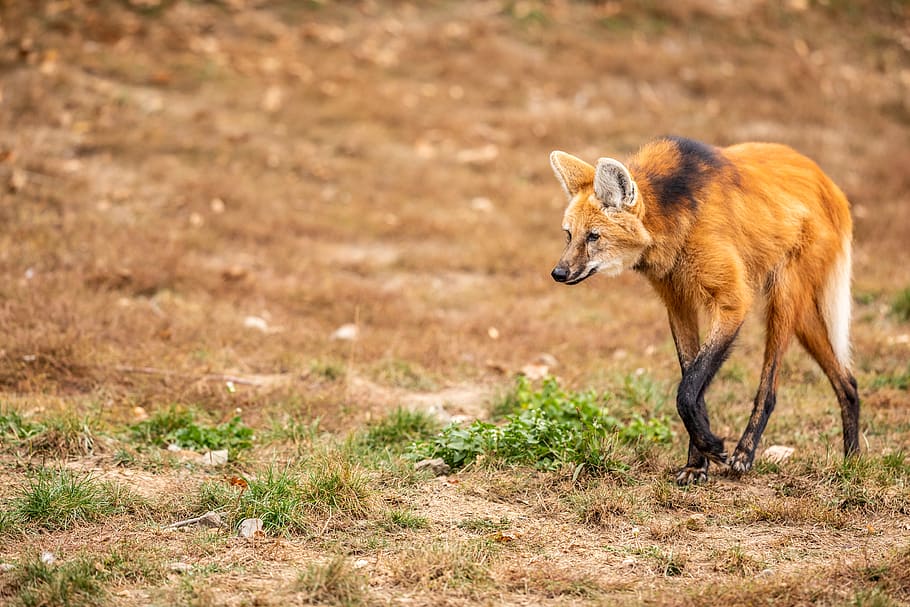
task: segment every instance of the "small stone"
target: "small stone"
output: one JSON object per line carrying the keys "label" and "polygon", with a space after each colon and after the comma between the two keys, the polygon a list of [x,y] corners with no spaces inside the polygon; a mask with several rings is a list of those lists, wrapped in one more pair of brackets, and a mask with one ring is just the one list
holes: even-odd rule
{"label": "small stone", "polygon": [[268,322],[264,319],[258,316],[248,316],[244,318],[243,324],[246,328],[258,330],[265,333],[269,332],[269,327]]}
{"label": "small stone", "polygon": [[534,381],[546,378],[549,374],[549,368],[547,365],[537,364],[529,364],[522,367],[521,373],[530,380]]}
{"label": "small stone", "polygon": [[219,528],[223,526],[223,521],[219,514],[213,511],[210,511],[205,513],[201,518],[200,516],[198,523],[200,526],[214,528]]}
{"label": "small stone", "polygon": [[331,340],[352,341],[357,339],[359,334],[359,330],[357,325],[352,323],[347,323],[336,329],[331,335]]}
{"label": "small stone", "polygon": [[169,570],[181,574],[190,572],[192,569],[192,565],[184,562],[173,562],[168,565]]}
{"label": "small stone", "polygon": [[497,158],[499,154],[499,148],[494,144],[487,144],[480,147],[460,150],[456,155],[456,161],[461,164],[483,165]]}
{"label": "small stone", "polygon": [[499,330],[495,327],[489,327],[487,332],[490,339],[496,340],[500,338],[500,334]]}
{"label": "small stone", "polygon": [[56,557],[52,552],[48,551],[43,551],[40,556],[40,561],[44,564],[49,566],[54,564],[56,561]]}
{"label": "small stone", "polygon": [[446,475],[450,470],[450,466],[441,458],[436,458],[434,459],[427,459],[419,461],[415,465],[415,470],[420,471],[425,470],[429,470],[436,476]]}
{"label": "small stone", "polygon": [[246,518],[241,521],[238,530],[238,537],[251,538],[265,535],[263,528],[263,523],[262,519],[256,518]]}
{"label": "small stone", "polygon": [[15,569],[15,565],[14,565],[10,563],[0,563],[0,572],[7,572],[11,571]]}
{"label": "small stone", "polygon": [[13,169],[9,179],[8,185],[11,192],[15,193],[23,189],[27,185],[28,179],[27,173],[26,173],[20,169]]}
{"label": "small stone", "polygon": [[200,462],[207,467],[211,467],[223,465],[228,462],[228,450],[220,450],[210,451],[204,454],[200,458]]}
{"label": "small stone", "polygon": [[366,559],[361,558],[361,559],[356,560],[353,564],[354,569],[359,569],[364,567],[368,565],[369,561]]}
{"label": "small stone", "polygon": [[485,197],[475,197],[470,200],[470,205],[473,210],[480,212],[488,213],[494,211],[494,206],[492,202],[489,198]]}
{"label": "small stone", "polygon": [[792,456],[795,450],[794,448],[780,445],[771,445],[762,453],[762,459],[774,464],[781,464]]}
{"label": "small stone", "polygon": [[544,352],[540,354],[534,362],[538,364],[553,368],[558,366],[558,361],[553,355]]}

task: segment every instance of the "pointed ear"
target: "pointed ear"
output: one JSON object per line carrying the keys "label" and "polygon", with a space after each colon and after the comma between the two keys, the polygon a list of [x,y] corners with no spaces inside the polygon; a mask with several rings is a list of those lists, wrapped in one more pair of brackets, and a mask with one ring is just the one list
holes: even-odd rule
{"label": "pointed ear", "polygon": [[593,166],[574,156],[561,151],[553,151],[550,155],[550,162],[555,174],[567,196],[571,199],[585,186],[590,186],[594,179],[595,170]]}
{"label": "pointed ear", "polygon": [[635,202],[636,186],[627,168],[620,162],[611,158],[600,158],[597,163],[594,184],[595,194],[605,207],[620,209],[626,206],[633,206]]}

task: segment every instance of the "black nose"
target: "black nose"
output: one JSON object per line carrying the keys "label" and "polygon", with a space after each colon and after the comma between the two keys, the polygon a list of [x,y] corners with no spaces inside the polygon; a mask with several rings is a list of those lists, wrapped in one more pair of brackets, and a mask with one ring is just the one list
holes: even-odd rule
{"label": "black nose", "polygon": [[556,266],[551,273],[553,279],[558,282],[566,282],[569,272],[567,268],[560,266]]}

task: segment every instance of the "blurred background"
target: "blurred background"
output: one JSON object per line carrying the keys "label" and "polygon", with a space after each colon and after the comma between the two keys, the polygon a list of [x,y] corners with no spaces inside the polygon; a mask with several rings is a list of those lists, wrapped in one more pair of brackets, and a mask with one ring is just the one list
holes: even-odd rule
{"label": "blurred background", "polygon": [[[653,136],[672,133],[722,145],[749,140],[785,142],[816,160],[850,197],[855,217],[855,356],[862,381],[906,368],[910,330],[899,310],[909,315],[910,258],[910,9],[904,0],[642,1],[333,2],[329,1],[39,0],[0,3],[0,265],[2,276],[0,387],[7,396],[50,405],[88,398],[112,415],[129,418],[135,408],[187,401],[217,411],[243,406],[256,415],[276,407],[338,427],[429,392],[453,414],[475,414],[488,391],[523,369],[530,375],[554,373],[573,385],[595,385],[641,368],[670,382],[679,374],[664,311],[643,279],[631,273],[570,288],[554,284],[548,273],[562,250],[561,216],[565,202],[548,164],[548,152],[558,148],[592,161],[603,154],[623,158]],[[762,334],[754,320],[732,362],[748,380],[742,390],[743,415],[758,373]],[[811,362],[793,349],[784,376],[823,381]]]}

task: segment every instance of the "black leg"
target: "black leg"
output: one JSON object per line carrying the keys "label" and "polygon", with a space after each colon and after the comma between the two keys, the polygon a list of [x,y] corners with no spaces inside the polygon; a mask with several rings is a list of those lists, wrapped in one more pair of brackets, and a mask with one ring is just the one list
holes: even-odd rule
{"label": "black leg", "polygon": [[726,465],[727,455],[722,440],[711,431],[705,403],[703,396],[711,381],[729,354],[739,329],[739,325],[727,335],[708,341],[685,371],[677,395],[677,409],[695,448],[709,460]]}

